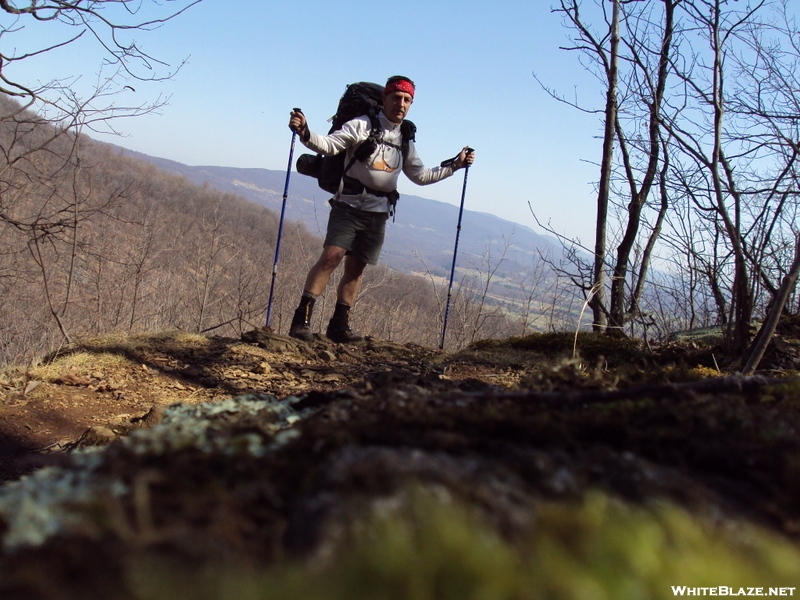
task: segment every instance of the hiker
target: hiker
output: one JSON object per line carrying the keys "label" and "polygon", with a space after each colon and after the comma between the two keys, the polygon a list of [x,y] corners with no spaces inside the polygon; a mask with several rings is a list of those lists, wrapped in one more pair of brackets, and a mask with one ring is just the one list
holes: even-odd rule
{"label": "hiker", "polygon": [[[382,106],[375,122],[368,116],[356,117],[326,136],[310,132],[303,112],[292,111],[288,127],[296,132],[304,146],[322,155],[334,155],[345,151],[348,168],[338,191],[330,201],[331,209],[322,253],[307,275],[303,292],[290,327],[289,335],[305,341],[313,341],[310,323],[315,300],[324,290],[333,272],[344,259],[344,271],[337,289],[337,302],[326,332],[327,337],[338,344],[363,340],[349,327],[349,312],[356,299],[365,267],[376,264],[384,241],[385,225],[398,197],[396,187],[401,170],[410,180],[419,185],[431,184],[450,176],[457,170],[473,163],[475,153],[466,146],[456,157],[433,168],[425,168],[414,147],[413,138],[404,140],[402,131],[407,129],[402,124],[414,99],[416,85],[407,77],[395,76],[388,79],[383,91]],[[357,151],[378,122],[380,135],[374,148],[365,160],[356,160]]]}

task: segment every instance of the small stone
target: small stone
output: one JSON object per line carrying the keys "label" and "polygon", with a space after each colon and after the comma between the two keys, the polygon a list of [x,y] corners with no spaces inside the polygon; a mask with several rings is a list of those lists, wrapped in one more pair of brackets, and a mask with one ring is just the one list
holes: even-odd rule
{"label": "small stone", "polygon": [[77,386],[88,386],[91,382],[87,378],[77,375],[70,373],[65,373],[67,374],[62,374],[54,380],[56,384],[57,383],[62,385]]}
{"label": "small stone", "polygon": [[339,381],[345,378],[342,374],[335,373],[331,373],[321,377],[320,381],[325,382],[330,382]]}
{"label": "small stone", "polygon": [[76,442],[76,447],[85,447],[105,445],[117,438],[117,435],[109,428],[101,426],[92,426],[84,432]]}
{"label": "small stone", "polygon": [[264,361],[253,367],[252,372],[258,374],[267,374],[271,372],[272,368],[268,362]]}
{"label": "small stone", "polygon": [[41,384],[41,381],[35,380],[28,382],[24,390],[23,395],[26,395],[33,391],[33,390]]}
{"label": "small stone", "polygon": [[329,350],[321,350],[318,354],[319,358],[325,362],[330,362],[335,361],[337,357],[335,353],[334,353]]}
{"label": "small stone", "polygon": [[160,423],[163,419],[166,408],[164,405],[154,405],[143,417],[131,419],[132,421],[146,428],[152,427]]}

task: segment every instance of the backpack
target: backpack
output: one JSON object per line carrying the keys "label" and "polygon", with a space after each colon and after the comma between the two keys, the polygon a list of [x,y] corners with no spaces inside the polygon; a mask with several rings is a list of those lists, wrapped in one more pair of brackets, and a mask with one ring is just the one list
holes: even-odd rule
{"label": "backpack", "polygon": [[[304,154],[299,157],[296,163],[296,168],[299,173],[316,178],[321,189],[333,194],[345,193],[354,195],[362,192],[364,187],[358,180],[345,175],[356,159],[363,161],[369,158],[375,150],[382,137],[382,129],[378,120],[378,115],[381,111],[384,86],[368,82],[356,82],[348,85],[340,100],[335,115],[329,119],[332,124],[328,134],[340,129],[346,122],[360,116],[368,116],[372,125],[372,129],[367,139],[360,144],[349,164],[345,164],[345,152],[330,156]],[[402,153],[405,161],[409,142],[415,140],[416,126],[410,121],[404,120],[401,126],[402,141]],[[398,195],[393,191],[394,199],[389,195],[392,212]]]}

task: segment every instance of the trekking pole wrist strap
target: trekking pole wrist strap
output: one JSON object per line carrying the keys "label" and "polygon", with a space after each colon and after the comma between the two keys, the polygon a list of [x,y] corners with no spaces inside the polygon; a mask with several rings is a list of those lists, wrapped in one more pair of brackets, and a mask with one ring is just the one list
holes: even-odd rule
{"label": "trekking pole wrist strap", "polygon": [[454,172],[459,168],[457,164],[459,157],[458,155],[454,157],[441,162],[440,165],[442,167],[451,167]]}

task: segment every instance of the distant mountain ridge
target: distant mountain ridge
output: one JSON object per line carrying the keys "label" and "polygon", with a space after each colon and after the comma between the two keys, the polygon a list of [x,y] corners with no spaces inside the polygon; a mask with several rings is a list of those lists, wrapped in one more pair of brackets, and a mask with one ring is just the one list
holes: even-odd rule
{"label": "distant mountain ridge", "polygon": [[[395,221],[389,221],[381,262],[394,269],[408,273],[428,270],[436,276],[449,275],[458,219],[458,206],[412,195],[401,195]],[[470,268],[470,264],[479,265],[487,253],[496,260],[505,252],[505,260],[498,271],[498,275],[518,273],[528,268],[540,250],[553,254],[561,254],[561,247],[554,238],[538,234],[529,228],[500,218],[491,214],[464,209],[458,252],[458,266],[462,269]],[[266,169],[205,166],[193,166],[120,148],[123,153],[146,161],[165,171],[181,174],[194,183],[201,185],[205,184],[225,192],[234,193],[278,212],[281,208],[286,172]],[[301,221],[311,232],[324,235],[327,219],[329,194],[319,188],[313,178],[292,172],[286,210],[286,221]]]}

